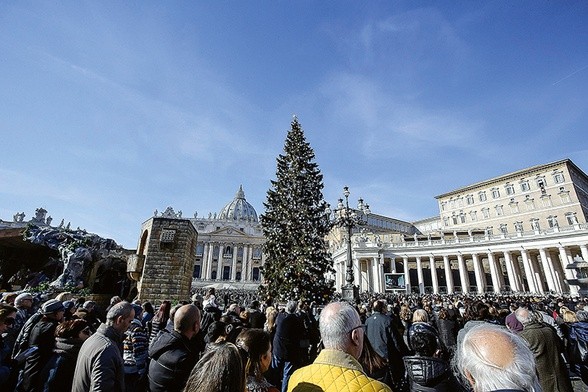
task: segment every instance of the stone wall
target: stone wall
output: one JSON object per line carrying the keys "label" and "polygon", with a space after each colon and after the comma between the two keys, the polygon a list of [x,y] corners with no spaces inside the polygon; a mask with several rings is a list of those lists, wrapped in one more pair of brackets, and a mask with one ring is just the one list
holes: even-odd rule
{"label": "stone wall", "polygon": [[173,302],[190,299],[190,290],[195,259],[195,249],[197,238],[197,232],[190,220],[173,218],[153,217],[143,224],[143,231],[148,229],[148,238],[146,246],[144,266],[138,286],[140,301],[151,301],[156,308],[162,300],[167,299]]}

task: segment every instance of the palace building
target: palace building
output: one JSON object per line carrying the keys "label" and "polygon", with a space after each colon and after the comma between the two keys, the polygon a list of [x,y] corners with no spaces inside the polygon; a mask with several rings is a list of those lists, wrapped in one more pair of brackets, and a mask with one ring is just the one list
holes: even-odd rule
{"label": "palace building", "polygon": [[[485,292],[577,292],[577,286],[569,286],[565,280],[574,278],[575,271],[566,268],[577,255],[588,261],[588,176],[569,159],[566,159],[521,170],[474,184],[437,196],[440,214],[436,217],[413,223],[413,232],[403,233],[398,229],[386,230],[370,223],[354,234],[352,240],[352,253],[355,283],[363,291],[383,292],[388,289],[422,293]],[[334,277],[337,289],[344,283],[347,257],[345,241],[330,240],[336,272]],[[387,275],[393,284],[386,285]]]}

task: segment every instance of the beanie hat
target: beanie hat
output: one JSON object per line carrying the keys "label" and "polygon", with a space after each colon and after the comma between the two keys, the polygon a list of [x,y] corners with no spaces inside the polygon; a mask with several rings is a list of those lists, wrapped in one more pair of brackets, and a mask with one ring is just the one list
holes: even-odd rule
{"label": "beanie hat", "polygon": [[135,312],[135,318],[136,318],[140,315],[143,310],[141,306],[136,304],[132,304],[133,309]]}
{"label": "beanie hat", "polygon": [[51,299],[44,303],[41,308],[41,313],[45,315],[56,313],[60,311],[64,311],[65,309],[61,301],[59,301],[55,299]]}
{"label": "beanie hat", "polygon": [[83,307],[86,309],[90,308],[88,307],[93,307],[97,304],[93,301],[89,300],[85,302],[84,301]]}
{"label": "beanie hat", "polygon": [[27,292],[24,292],[20,294],[15,298],[15,302],[14,302],[16,306],[19,306],[23,300],[27,300],[28,299],[32,300],[33,298],[32,294],[31,294]]}
{"label": "beanie hat", "polygon": [[72,301],[70,300],[62,302],[65,309],[70,310],[75,306],[75,303]]}

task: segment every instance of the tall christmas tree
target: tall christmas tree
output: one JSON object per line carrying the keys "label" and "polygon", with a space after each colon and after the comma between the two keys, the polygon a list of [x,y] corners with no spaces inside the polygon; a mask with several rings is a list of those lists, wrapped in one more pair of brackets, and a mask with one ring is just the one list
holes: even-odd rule
{"label": "tall christmas tree", "polygon": [[333,271],[332,262],[328,252],[325,237],[329,231],[330,225],[325,213],[326,204],[323,198],[323,177],[315,160],[315,153],[306,139],[296,116],[287,135],[284,148],[284,154],[280,154],[277,159],[276,180],[272,180],[264,206],[266,210],[261,216],[261,223],[266,241],[264,247],[266,259],[263,269],[263,283],[260,287],[261,294],[278,300],[293,299],[302,299],[323,303],[329,300],[334,290],[332,280],[325,278],[325,273]]}

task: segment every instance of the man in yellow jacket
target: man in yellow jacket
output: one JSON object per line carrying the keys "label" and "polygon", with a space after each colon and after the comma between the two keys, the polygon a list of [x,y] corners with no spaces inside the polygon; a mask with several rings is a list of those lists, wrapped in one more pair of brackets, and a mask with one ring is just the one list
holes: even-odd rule
{"label": "man in yellow jacket", "polygon": [[320,331],[324,348],[313,363],[294,372],[288,383],[288,392],[392,392],[388,386],[367,376],[357,359],[361,356],[365,331],[357,312],[351,305],[345,302],[335,302],[326,306],[321,313],[319,323]]}

